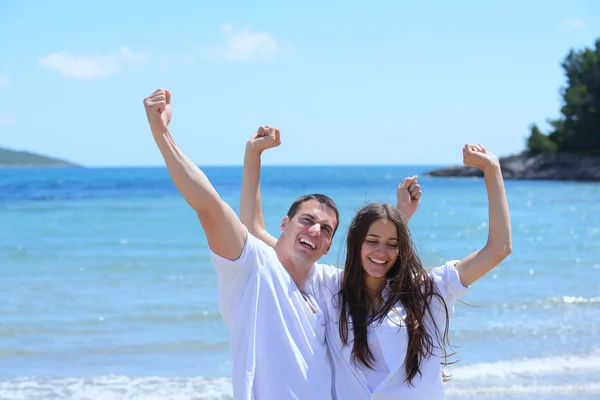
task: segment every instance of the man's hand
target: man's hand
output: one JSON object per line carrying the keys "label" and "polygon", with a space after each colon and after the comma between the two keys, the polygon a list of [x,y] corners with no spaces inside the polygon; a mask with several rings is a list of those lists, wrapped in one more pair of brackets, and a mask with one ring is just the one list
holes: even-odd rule
{"label": "man's hand", "polygon": [[405,218],[405,223],[408,223],[410,219],[416,211],[419,205],[422,194],[421,188],[417,181],[418,176],[406,177],[397,188],[397,207],[402,213]]}
{"label": "man's hand", "polygon": [[153,133],[162,133],[167,131],[172,115],[171,98],[171,94],[168,90],[158,89],[152,94],[144,99],[144,105],[147,117]]}
{"label": "man's hand", "polygon": [[479,144],[466,144],[463,149],[463,162],[465,166],[470,166],[479,168],[485,172],[487,170],[494,167],[499,166],[499,161],[497,157],[493,154],[489,152],[485,149],[483,145]]}
{"label": "man's hand", "polygon": [[278,146],[281,144],[280,137],[280,133],[279,129],[272,127],[267,126],[263,127],[261,126],[253,137],[248,140],[247,147],[260,153],[267,149],[273,148]]}

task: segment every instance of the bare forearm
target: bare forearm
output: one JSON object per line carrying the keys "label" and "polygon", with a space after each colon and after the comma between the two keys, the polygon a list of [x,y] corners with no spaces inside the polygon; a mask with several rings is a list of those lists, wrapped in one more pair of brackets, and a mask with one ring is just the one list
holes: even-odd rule
{"label": "bare forearm", "polygon": [[242,186],[240,200],[240,219],[252,234],[270,246],[275,247],[277,240],[266,231],[262,209],[260,190],[260,178],[261,152],[254,148],[249,143],[246,148],[242,180]]}
{"label": "bare forearm", "polygon": [[499,164],[493,166],[484,172],[484,177],[487,191],[489,207],[488,215],[489,219],[489,226],[488,239],[486,247],[488,247],[498,254],[503,258],[510,254],[512,243],[510,214],[501,169]]}
{"label": "bare forearm", "polygon": [[481,249],[471,254],[456,265],[462,284],[468,286],[486,274],[495,267],[510,254],[512,250],[511,235],[511,226],[508,205],[501,170],[499,165],[494,165],[484,171],[485,182],[488,196],[488,239],[486,245]]}
{"label": "bare forearm", "polygon": [[213,187],[206,176],[181,150],[177,145],[169,132],[167,131],[162,133],[157,133],[153,132],[153,136],[158,147],[162,154],[168,169],[170,175],[176,187],[183,196],[189,205],[200,214],[208,214],[210,210],[217,206],[220,201],[218,194]]}
{"label": "bare forearm", "polygon": [[240,203],[240,219],[249,229],[260,228],[264,229],[264,219],[262,214],[260,194],[260,179],[261,153],[247,144],[245,154],[242,181],[242,185]]}
{"label": "bare forearm", "polygon": [[406,207],[407,206],[398,202],[396,207],[400,212],[402,218],[403,224],[408,225],[412,216],[412,211]]}

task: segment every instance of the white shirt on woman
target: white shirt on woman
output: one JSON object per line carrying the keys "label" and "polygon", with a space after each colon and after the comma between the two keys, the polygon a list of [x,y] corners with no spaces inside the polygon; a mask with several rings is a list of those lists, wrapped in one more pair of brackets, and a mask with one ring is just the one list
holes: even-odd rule
{"label": "white shirt on woman", "polygon": [[[404,361],[408,343],[408,336],[405,324],[401,323],[406,316],[406,311],[399,302],[379,325],[371,324],[368,329],[368,343],[376,358],[374,372],[351,358],[353,336],[352,329],[348,330],[348,346],[343,346],[339,333],[339,292],[343,271],[332,267],[320,269],[319,278],[322,284],[319,288],[317,298],[327,310],[327,342],[332,354],[334,373],[334,383],[337,399],[344,400],[390,400],[394,399],[429,400],[444,399],[442,375],[441,354],[438,348],[435,356],[422,359],[420,367],[421,374],[417,374],[412,381],[412,386],[405,382],[406,375]],[[448,261],[443,265],[435,268],[429,273],[439,293],[445,301],[449,317],[453,315],[456,300],[468,293],[468,288],[461,284],[455,265],[458,261]],[[430,303],[435,322],[443,336],[446,320],[445,308],[436,296]],[[434,332],[432,319],[427,318],[425,322],[430,332]]]}

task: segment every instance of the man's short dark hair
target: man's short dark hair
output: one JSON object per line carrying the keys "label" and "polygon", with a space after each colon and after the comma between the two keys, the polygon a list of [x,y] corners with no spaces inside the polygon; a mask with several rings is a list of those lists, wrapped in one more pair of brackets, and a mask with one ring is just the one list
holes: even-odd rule
{"label": "man's short dark hair", "polygon": [[309,194],[300,197],[293,202],[288,211],[287,215],[289,219],[292,219],[295,215],[300,207],[303,203],[311,200],[315,200],[319,203],[334,211],[336,218],[336,225],[333,232],[332,239],[338,227],[340,222],[339,217],[339,212],[336,203],[328,196],[321,194]]}

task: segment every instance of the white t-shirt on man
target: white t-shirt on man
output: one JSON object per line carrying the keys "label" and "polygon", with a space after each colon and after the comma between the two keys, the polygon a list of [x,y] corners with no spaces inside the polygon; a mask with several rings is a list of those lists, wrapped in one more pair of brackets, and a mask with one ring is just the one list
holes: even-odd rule
{"label": "white t-shirt on man", "polygon": [[[307,400],[322,400],[334,398],[331,361],[325,339],[324,313],[315,300],[313,283],[319,274],[320,264],[314,264],[305,284],[305,288],[301,291],[279,261],[274,249],[247,232],[247,239],[241,256],[235,261],[227,260],[211,251],[211,260],[217,273],[219,296],[219,308],[223,318],[230,331],[230,341],[233,363],[232,379],[234,398],[246,400],[294,399]],[[309,300],[316,313],[312,311],[305,301]]]}

